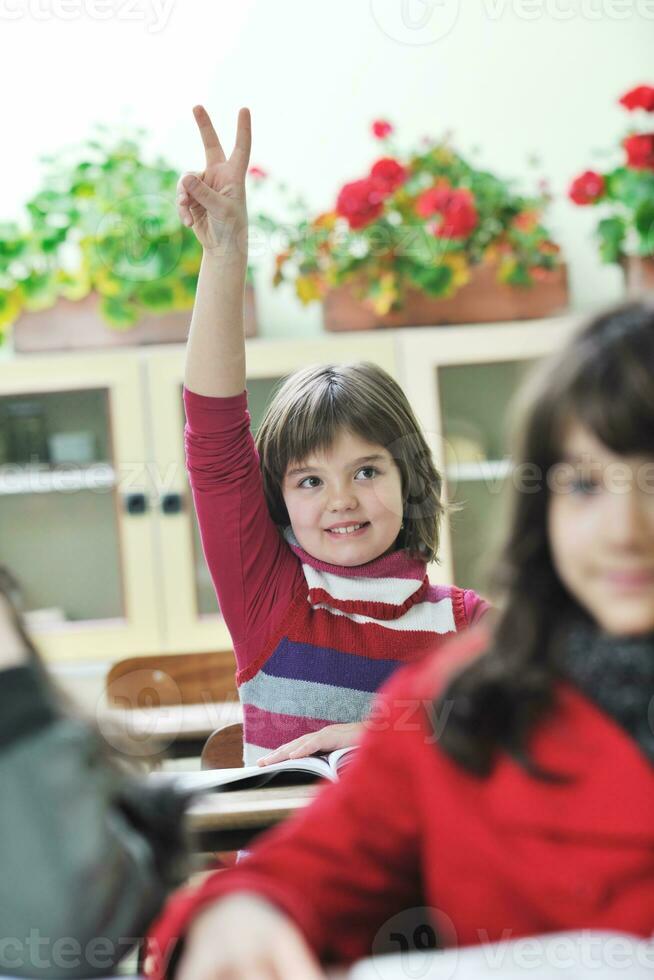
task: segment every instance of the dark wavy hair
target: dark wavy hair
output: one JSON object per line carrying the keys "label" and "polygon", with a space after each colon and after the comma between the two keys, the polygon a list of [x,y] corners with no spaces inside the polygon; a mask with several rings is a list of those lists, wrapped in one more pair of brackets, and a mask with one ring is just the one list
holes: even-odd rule
{"label": "dark wavy hair", "polygon": [[256,437],[265,494],[269,511],[275,523],[283,527],[290,523],[281,488],[289,464],[302,464],[313,452],[327,450],[341,431],[348,431],[369,442],[384,446],[394,460],[401,474],[404,526],[397,539],[396,548],[406,548],[410,555],[430,562],[435,560],[438,552],[440,519],[444,509],[441,499],[442,479],[418,422],[400,385],[385,371],[374,363],[358,362],[307,367],[290,375],[277,391],[268,407]]}
{"label": "dark wavy hair", "polygon": [[587,616],[563,584],[554,569],[547,529],[549,494],[547,474],[561,459],[565,429],[572,421],[582,424],[615,454],[654,456],[654,302],[644,301],[618,307],[594,318],[528,380],[514,407],[517,423],[513,438],[515,471],[538,475],[526,492],[519,492],[519,479],[514,480],[509,526],[501,556],[492,575],[492,592],[499,600],[488,651],[455,677],[435,706],[439,712],[447,701],[450,715],[438,745],[473,774],[488,775],[498,749],[505,749],[530,769],[527,744],[531,730],[553,704],[558,641],[574,616]]}

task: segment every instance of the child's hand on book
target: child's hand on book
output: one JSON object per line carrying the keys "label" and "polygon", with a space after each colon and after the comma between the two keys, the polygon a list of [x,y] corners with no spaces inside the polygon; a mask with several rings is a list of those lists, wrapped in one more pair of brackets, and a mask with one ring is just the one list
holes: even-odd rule
{"label": "child's hand on book", "polygon": [[283,977],[292,980],[324,980],[325,976],[297,927],[276,907],[257,895],[243,892],[234,894],[206,907],[193,922],[186,938],[183,955],[175,975],[177,980],[249,980],[253,978]]}
{"label": "child's hand on book", "polygon": [[340,749],[358,745],[364,733],[364,723],[348,723],[327,726],[317,732],[307,734],[281,746],[270,754],[258,760],[258,766],[265,766],[285,760],[302,758],[319,753],[324,754]]}
{"label": "child's hand on book", "polygon": [[182,222],[193,229],[204,250],[214,255],[230,256],[239,251],[247,255],[247,217],[245,183],[251,147],[251,125],[249,109],[243,108],[239,113],[236,140],[231,156],[227,159],[208,113],[203,106],[195,106],[193,111],[204,145],[206,166],[202,172],[185,173],[177,184],[177,211]]}

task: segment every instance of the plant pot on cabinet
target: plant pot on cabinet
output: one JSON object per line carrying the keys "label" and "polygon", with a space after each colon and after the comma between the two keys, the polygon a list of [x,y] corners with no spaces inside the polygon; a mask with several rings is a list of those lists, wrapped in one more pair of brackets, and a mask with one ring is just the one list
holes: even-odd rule
{"label": "plant pot on cabinet", "polygon": [[[75,302],[61,298],[50,308],[36,312],[24,312],[13,326],[13,344],[15,352],[22,353],[108,348],[171,343],[184,343],[187,339],[192,310],[176,311],[160,314],[146,314],[131,328],[124,330],[112,328],[101,316],[98,308],[100,297],[93,292],[83,299]],[[257,331],[255,299],[253,286],[247,285],[245,292],[244,317],[246,337],[256,336]]]}
{"label": "plant pot on cabinet", "polygon": [[567,266],[561,265],[551,271],[546,278],[525,287],[511,286],[498,281],[496,268],[488,263],[472,267],[470,281],[449,298],[434,297],[416,289],[407,290],[406,301],[401,309],[382,315],[377,314],[369,304],[358,298],[356,284],[352,283],[330,290],[323,300],[324,327],[330,331],[361,330],[379,328],[502,321],[539,318],[560,314],[568,308]]}
{"label": "plant pot on cabinet", "polygon": [[627,297],[636,298],[648,293],[654,293],[654,256],[623,256],[621,262],[625,279]]}

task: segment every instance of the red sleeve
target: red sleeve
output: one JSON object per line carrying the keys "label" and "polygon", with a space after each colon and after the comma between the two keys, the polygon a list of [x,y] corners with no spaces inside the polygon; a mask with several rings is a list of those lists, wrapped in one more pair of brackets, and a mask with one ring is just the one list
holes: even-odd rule
{"label": "red sleeve", "polygon": [[186,459],[204,554],[213,580],[221,610],[233,640],[239,669],[243,669],[258,653],[258,647],[249,642],[254,633],[262,631],[262,642],[288,606],[302,576],[300,564],[288,547],[269,514],[264,494],[257,452],[251,432],[246,392],[233,397],[215,398],[197,394],[184,389],[184,399],[186,415],[185,440]]}
{"label": "red sleeve", "polygon": [[472,590],[465,590],[464,595],[464,605],[467,622],[469,626],[475,625],[491,608],[490,603]]}
{"label": "red sleeve", "polygon": [[411,759],[421,701],[415,699],[414,724],[406,724],[408,699],[393,697],[394,682],[372,713],[375,719],[357,754],[337,784],[327,786],[307,808],[279,828],[265,834],[246,861],[232,870],[215,872],[195,890],[188,889],[173,898],[154,927],[148,947],[151,977],[163,980],[178,938],[182,937],[201,907],[233,891],[253,890],[282,908],[296,923],[321,961],[347,962],[370,954],[374,938],[382,923],[398,912],[421,904],[419,856],[419,811]]}

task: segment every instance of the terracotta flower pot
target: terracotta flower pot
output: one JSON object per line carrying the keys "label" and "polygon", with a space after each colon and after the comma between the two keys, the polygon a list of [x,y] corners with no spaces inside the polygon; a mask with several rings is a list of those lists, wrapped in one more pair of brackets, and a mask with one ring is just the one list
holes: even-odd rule
{"label": "terracotta flower pot", "polygon": [[[187,338],[191,317],[191,310],[144,316],[134,327],[126,330],[111,329],[98,312],[99,298],[97,294],[91,294],[82,300],[74,302],[62,298],[51,308],[37,312],[24,312],[13,326],[13,342],[15,351],[22,353],[107,348],[172,343],[184,343]],[[246,285],[244,315],[246,337],[256,336],[257,330],[255,300],[253,286]]]}
{"label": "terracotta flower pot", "polygon": [[328,331],[362,330],[382,327],[391,328],[410,326],[473,323],[538,318],[554,315],[565,311],[568,305],[567,268],[562,265],[553,270],[546,278],[526,287],[510,286],[497,281],[496,267],[485,264],[472,267],[470,281],[449,298],[432,297],[422,291],[409,289],[403,309],[383,315],[377,314],[369,304],[359,299],[356,294],[356,285],[352,283],[330,290],[323,301],[324,325]]}
{"label": "terracotta flower pot", "polygon": [[641,257],[637,256],[625,256],[621,262],[625,278],[626,292],[628,297],[637,298],[647,293],[654,293],[654,256]]}

